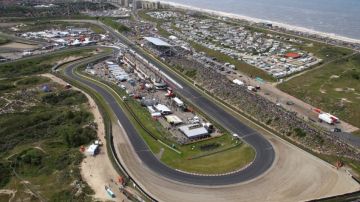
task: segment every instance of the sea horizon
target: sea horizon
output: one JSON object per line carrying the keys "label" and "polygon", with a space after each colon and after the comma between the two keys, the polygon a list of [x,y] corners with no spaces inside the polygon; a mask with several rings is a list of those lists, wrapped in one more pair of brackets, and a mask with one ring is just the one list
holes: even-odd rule
{"label": "sea horizon", "polygon": [[[275,5],[269,8],[269,12],[260,12],[263,13],[270,13],[268,14],[259,14],[259,12],[251,13],[251,10],[255,10],[259,8],[263,9],[267,6],[264,0],[256,3],[250,3],[250,0],[223,0],[222,2],[206,0],[199,0],[195,1],[189,0],[161,0],[160,2],[168,3],[174,6],[180,6],[188,9],[199,10],[229,17],[232,17],[257,22],[266,22],[271,23],[277,26],[286,28],[291,30],[295,30],[303,32],[307,32],[341,40],[351,42],[360,43],[360,20],[355,20],[360,18],[360,1],[356,2],[356,0],[345,0],[346,4],[341,8],[333,8],[338,5],[340,0],[331,0],[329,4],[317,12],[315,8],[308,9],[313,4],[311,0],[304,0],[307,9],[299,7],[300,8],[291,7],[283,5],[282,7],[276,15],[272,14],[272,9],[276,9],[279,5]],[[290,3],[297,2],[296,0],[269,0],[272,2],[286,2]],[[301,16],[302,14],[306,22],[302,22],[295,16]],[[278,20],[282,15],[286,15],[286,20]],[[292,12],[295,14],[286,14],[291,10],[299,10],[296,12]],[[324,2],[327,0],[316,0],[316,3]],[[247,12],[242,12],[245,8],[249,8]],[[352,21],[346,20],[352,17]],[[345,12],[345,14],[339,12],[341,11]],[[250,9],[251,5],[254,8]],[[351,9],[346,8],[351,7]],[[327,19],[332,17],[332,19]]]}

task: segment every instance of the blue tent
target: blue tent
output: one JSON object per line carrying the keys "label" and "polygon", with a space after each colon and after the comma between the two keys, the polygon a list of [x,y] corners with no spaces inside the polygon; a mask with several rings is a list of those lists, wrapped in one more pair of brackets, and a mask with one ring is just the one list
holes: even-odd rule
{"label": "blue tent", "polygon": [[50,92],[51,90],[49,86],[47,85],[45,85],[42,87],[42,91],[45,92]]}

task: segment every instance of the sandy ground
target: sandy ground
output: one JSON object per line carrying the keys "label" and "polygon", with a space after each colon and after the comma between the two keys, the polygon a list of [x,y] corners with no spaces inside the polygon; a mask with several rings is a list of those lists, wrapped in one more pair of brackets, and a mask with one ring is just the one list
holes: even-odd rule
{"label": "sandy ground", "polygon": [[201,187],[187,184],[183,184],[165,179],[147,168],[134,153],[133,149],[121,126],[117,124],[113,124],[113,131],[116,148],[123,164],[131,174],[152,196],[161,201],[204,201],[213,202],[222,201],[287,201],[302,201],[336,195],[360,190],[360,185],[353,180],[345,171],[344,169],[338,170],[325,162],[305,152],[275,136],[269,134],[265,136],[273,143],[277,156],[276,161],[271,169],[262,176],[252,181],[236,185],[221,187]]}
{"label": "sandy ground", "polygon": [[71,57],[67,57],[63,59],[56,62],[57,64],[61,64],[67,62],[73,61],[78,59],[83,57],[81,56],[69,56]]}
{"label": "sandy ground", "polygon": [[0,46],[0,48],[7,48],[22,49],[33,49],[38,47],[34,45],[32,45],[21,43],[15,42],[11,42],[9,43],[8,43],[4,45]]}
{"label": "sandy ground", "polygon": [[0,194],[12,195],[11,196],[9,199],[9,202],[13,201],[14,196],[15,198],[16,191],[14,190],[5,189],[1,189],[0,192]]}
{"label": "sandy ground", "polygon": [[[103,201],[107,200],[110,201],[119,201],[126,200],[126,197],[120,192],[115,183],[117,180],[118,175],[116,171],[113,167],[111,161],[109,160],[106,148],[105,133],[104,125],[102,117],[98,108],[95,102],[88,94],[81,90],[77,88],[73,87],[73,89],[78,90],[85,94],[89,101],[89,107],[94,116],[95,121],[98,126],[98,138],[102,141],[104,145],[100,149],[99,155],[94,156],[88,156],[82,161],[81,166],[81,174],[83,178],[94,191],[94,198]],[[59,78],[51,74],[43,74],[42,76],[47,77],[60,84],[66,85],[66,82]],[[105,185],[110,186],[117,197],[113,200],[107,193],[104,188]]]}

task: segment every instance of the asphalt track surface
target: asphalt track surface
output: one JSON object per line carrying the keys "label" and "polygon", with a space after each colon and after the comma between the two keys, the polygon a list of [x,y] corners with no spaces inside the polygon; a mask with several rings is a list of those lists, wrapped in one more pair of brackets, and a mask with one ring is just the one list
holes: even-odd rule
{"label": "asphalt track surface", "polygon": [[[142,162],[153,171],[162,176],[169,179],[189,184],[211,186],[229,185],[244,182],[255,178],[261,175],[271,167],[275,158],[275,153],[273,148],[269,141],[256,131],[244,124],[227,112],[194,89],[172,72],[150,57],[138,50],[131,44],[129,44],[119,38],[124,43],[130,46],[130,47],[168,75],[178,83],[184,87],[181,88],[174,87],[175,92],[193,103],[203,112],[215,120],[221,125],[228,130],[239,135],[245,141],[255,149],[256,155],[254,161],[247,167],[237,172],[225,175],[215,176],[211,176],[193,175],[178,171],[167,166],[158,160],[151,151],[122,110],[111,93],[106,90],[97,83],[92,81],[87,80],[73,73],[76,64],[72,65],[65,70],[65,75],[70,78],[78,81],[84,84],[99,93],[109,105],[122,125],[134,149]],[[104,27],[111,31],[111,29]]]}

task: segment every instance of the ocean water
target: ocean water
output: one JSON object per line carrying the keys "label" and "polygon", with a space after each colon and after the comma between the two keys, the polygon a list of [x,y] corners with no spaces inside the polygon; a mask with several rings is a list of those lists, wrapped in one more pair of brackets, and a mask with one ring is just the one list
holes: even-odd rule
{"label": "ocean water", "polygon": [[213,10],[242,15],[250,17],[262,19],[311,29],[317,31],[339,35],[355,39],[360,39],[360,0],[164,0],[167,1],[192,6],[200,8]]}

